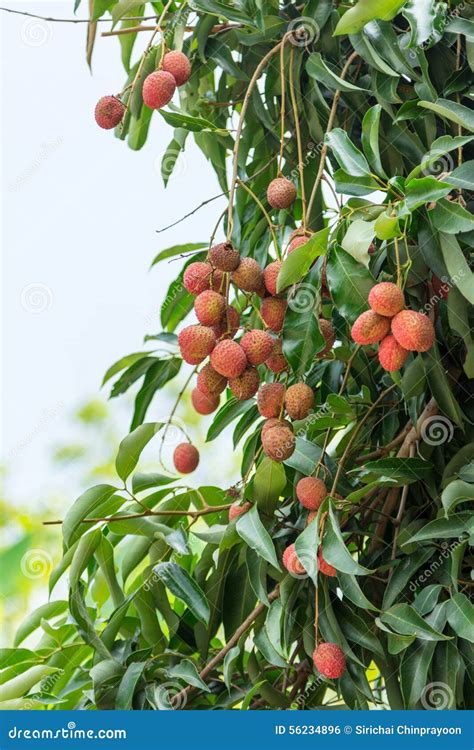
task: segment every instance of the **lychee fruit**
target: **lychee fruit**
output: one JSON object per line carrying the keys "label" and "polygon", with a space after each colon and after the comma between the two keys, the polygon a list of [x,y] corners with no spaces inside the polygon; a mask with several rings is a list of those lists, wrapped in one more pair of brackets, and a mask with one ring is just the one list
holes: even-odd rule
{"label": "lychee fruit", "polygon": [[125,106],[116,96],[103,96],[97,103],[95,109],[95,119],[100,128],[107,129],[112,129],[120,123],[123,117],[125,110]]}
{"label": "lychee fruit", "polygon": [[283,177],[278,177],[271,181],[267,189],[267,198],[271,207],[275,209],[283,209],[287,208],[295,201],[297,194],[296,188],[292,182],[288,179]]}
{"label": "lychee fruit", "polygon": [[234,341],[226,339],[221,341],[216,345],[211,354],[211,365],[218,373],[230,379],[236,378],[241,375],[247,366],[247,359],[244,351],[240,345]]}
{"label": "lychee fruit", "polygon": [[291,428],[284,423],[274,424],[270,425],[266,430],[262,430],[261,437],[263,450],[268,457],[278,462],[282,462],[289,458],[294,452],[296,443],[295,436]]}
{"label": "lychee fruit", "polygon": [[325,561],[323,555],[321,546],[319,547],[317,555],[318,564],[318,568],[319,572],[329,577],[335,577],[337,573],[336,569],[331,565]]}
{"label": "lychee fruit", "polygon": [[393,336],[402,347],[410,351],[425,352],[429,350],[433,345],[435,340],[435,332],[434,327],[430,319],[425,314],[410,310],[403,310],[396,315],[392,320],[391,328]]}
{"label": "lychee fruit", "polygon": [[258,372],[255,367],[247,367],[240,376],[229,380],[229,386],[231,391],[237,400],[247,400],[253,397],[257,392],[260,380]]}
{"label": "lychee fruit", "polygon": [[282,560],[283,565],[290,574],[297,575],[303,575],[307,572],[304,567],[299,560],[296,553],[295,544],[291,544],[285,549],[283,553]]}
{"label": "lychee fruit", "polygon": [[186,289],[191,295],[197,295],[210,288],[211,283],[211,279],[213,276],[213,270],[210,264],[205,262],[193,262],[185,269],[183,277],[183,282]]}
{"label": "lychee fruit", "polygon": [[209,257],[213,265],[218,269],[224,272],[230,272],[235,270],[239,265],[241,259],[239,253],[235,250],[230,242],[224,242],[213,246],[209,252]]}
{"label": "lychee fruit", "polygon": [[191,399],[193,407],[198,414],[205,415],[213,413],[219,407],[220,397],[216,394],[208,394],[204,393],[196,386],[191,393]]}
{"label": "lychee fruit", "polygon": [[260,311],[261,316],[267,326],[276,333],[280,332],[283,326],[286,312],[287,304],[286,300],[275,297],[269,297],[262,300]]}
{"label": "lychee fruit", "polygon": [[382,316],[372,310],[369,310],[359,315],[352,327],[351,334],[353,339],[357,344],[364,345],[373,344],[382,340],[388,333],[390,329],[390,319]]}
{"label": "lychee fruit", "polygon": [[321,675],[330,679],[337,679],[341,677],[345,671],[346,667],[346,663],[344,655],[342,651],[338,645],[334,643],[320,643],[313,652],[313,663]]}
{"label": "lychee fruit", "polygon": [[391,317],[395,316],[399,312],[405,308],[405,301],[403,291],[395,284],[391,282],[382,282],[371,288],[368,298],[368,302],[371,309],[380,315]]}
{"label": "lychee fruit", "polygon": [[326,341],[325,346],[323,350],[318,353],[317,357],[320,358],[324,357],[332,348],[336,339],[336,335],[332,322],[323,318],[319,318],[319,325],[321,333]]}
{"label": "lychee fruit", "polygon": [[285,386],[280,383],[268,383],[262,385],[259,390],[257,400],[257,405],[260,415],[267,418],[267,419],[279,417],[283,409],[285,393]]}
{"label": "lychee fruit", "polygon": [[211,364],[207,363],[199,372],[197,378],[197,388],[206,395],[217,395],[223,392],[227,385],[227,379],[214,370]]}
{"label": "lychee fruit", "polygon": [[266,289],[269,294],[273,295],[277,295],[277,283],[278,275],[282,266],[282,261],[274,261],[267,266],[264,270],[263,274],[264,284]]}
{"label": "lychee fruit", "polygon": [[298,235],[300,236],[295,236],[290,242],[288,246],[287,253],[290,254],[297,248],[307,243],[309,238],[310,237]]}
{"label": "lychee fruit", "polygon": [[270,418],[265,421],[262,427],[261,431],[261,435],[264,436],[267,431],[271,428],[275,426],[283,426],[292,431],[292,426],[290,422],[286,419],[274,418]]}
{"label": "lychee fruit", "polygon": [[263,273],[258,263],[252,258],[246,257],[248,258],[243,258],[237,268],[232,272],[231,277],[232,281],[240,290],[248,292],[256,292],[262,286],[263,278]]}
{"label": "lychee fruit", "polygon": [[182,443],[177,445],[174,451],[173,457],[174,465],[177,471],[182,474],[187,474],[193,472],[197,467],[199,463],[199,452],[191,443]]}
{"label": "lychee fruit", "polygon": [[274,345],[274,341],[271,336],[267,332],[260,329],[254,329],[245,333],[240,342],[240,344],[244,350],[250,364],[255,365],[263,364],[267,358],[271,355]]}
{"label": "lychee fruit", "polygon": [[325,484],[321,479],[313,477],[304,477],[297,482],[296,489],[296,494],[298,499],[302,506],[312,511],[317,511],[326,497],[329,495]]}
{"label": "lychee fruit", "polygon": [[225,309],[223,316],[219,323],[212,327],[217,339],[224,338],[233,338],[238,332],[240,325],[240,317],[238,312],[232,305],[228,305]]}
{"label": "lychee fruit", "polygon": [[164,70],[160,70],[154,72],[147,76],[143,84],[142,94],[145,105],[153,109],[159,109],[165,106],[173,97],[176,87],[176,82],[174,76],[170,73]]}
{"label": "lychee fruit", "polygon": [[228,515],[229,517],[229,521],[233,520],[241,515],[245,514],[252,506],[250,502],[244,502],[242,505],[238,500],[230,506]]}
{"label": "lychee fruit", "polygon": [[269,358],[265,362],[265,364],[273,373],[278,374],[287,369],[288,365],[287,361],[282,351],[282,343],[281,339],[275,339],[274,342],[273,351]]}
{"label": "lychee fruit", "polygon": [[378,356],[381,366],[387,371],[391,372],[399,370],[405,363],[409,355],[409,351],[400,346],[393,335],[387,335],[381,342],[379,347]]}
{"label": "lychee fruit", "polygon": [[175,78],[176,86],[180,86],[187,82],[191,73],[191,63],[184,53],[177,51],[170,51],[165,54],[162,61],[162,69],[170,74]]}
{"label": "lychee fruit", "polygon": [[296,383],[288,388],[285,395],[285,405],[287,413],[291,418],[296,420],[305,418],[308,414],[314,404],[314,394],[311,388],[307,385],[303,383]]}
{"label": "lychee fruit", "polygon": [[202,325],[209,326],[218,325],[221,321],[224,314],[226,305],[225,298],[217,292],[210,290],[205,290],[196,297],[194,304],[194,308],[197,318]]}
{"label": "lychee fruit", "polygon": [[212,351],[216,343],[216,338],[212,329],[208,327],[200,325],[192,325],[183,329],[178,336],[178,342],[182,358],[189,364],[200,364]]}

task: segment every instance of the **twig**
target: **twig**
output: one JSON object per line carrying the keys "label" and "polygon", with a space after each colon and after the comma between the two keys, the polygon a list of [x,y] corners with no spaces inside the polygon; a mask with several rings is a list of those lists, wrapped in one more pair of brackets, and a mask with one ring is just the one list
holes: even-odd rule
{"label": "twig", "polygon": [[237,184],[241,187],[245,189],[247,193],[251,196],[264,215],[265,218],[268,224],[276,254],[279,260],[281,258],[281,253],[275,233],[273,224],[271,219],[268,213],[262,203],[258,197],[245,182],[237,178]]}
{"label": "twig", "polygon": [[301,135],[296,97],[295,95],[293,75],[294,59],[294,47],[292,47],[290,53],[289,79],[290,97],[292,105],[297,145],[298,167],[302,206],[302,226],[306,229],[307,212],[306,211],[306,202],[304,180],[304,169],[302,148]]}
{"label": "twig", "polygon": [[[63,23],[80,24],[84,23],[88,24],[91,19],[67,18],[57,18],[39,15],[24,11],[17,10],[9,8],[0,7],[0,11],[29,17],[50,22]],[[138,16],[131,16],[123,17],[120,21],[144,21],[156,19],[158,14],[146,17]],[[112,19],[110,18],[101,18],[96,19],[95,23],[103,22],[110,23]]]}
{"label": "twig", "polygon": [[[101,37],[110,37],[124,35],[132,33],[137,33],[154,30],[156,26],[150,26],[138,25],[133,27],[118,29],[101,33]],[[215,26],[210,30],[209,34],[217,34],[227,30],[232,30],[236,28],[241,28],[243,24],[220,24]],[[197,28],[194,26],[184,26],[184,32],[193,32]],[[162,24],[162,28],[166,28],[167,24]],[[136,20],[134,19],[120,19],[123,20]]]}
{"label": "twig", "polygon": [[[231,507],[231,504],[216,506],[209,506],[203,509],[193,511],[165,510],[148,511],[141,513],[128,514],[105,517],[97,518],[90,518],[82,519],[81,523],[89,523],[93,524],[102,522],[105,523],[116,522],[133,519],[157,516],[190,516],[195,518],[212,513],[227,510]],[[43,525],[59,525],[63,523],[62,519],[52,521],[43,521]]]}

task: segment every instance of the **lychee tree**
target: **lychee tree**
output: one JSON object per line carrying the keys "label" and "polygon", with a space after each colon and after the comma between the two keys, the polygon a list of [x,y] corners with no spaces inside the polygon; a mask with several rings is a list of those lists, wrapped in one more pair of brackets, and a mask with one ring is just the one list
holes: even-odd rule
{"label": "lychee tree", "polygon": [[[160,351],[126,355],[105,374],[116,396],[140,381],[130,431],[117,449],[117,483],[92,487],[74,502],[62,520],[64,556],[50,578],[51,600],[29,615],[18,632],[15,648],[3,652],[2,700],[15,707],[142,709],[281,708],[472,708],[474,614],[470,601],[474,439],[470,381],[474,371],[474,346],[471,329],[474,282],[469,263],[473,240],[473,111],[474,25],[470,3],[362,0],[349,7],[321,0],[295,5],[266,1],[233,3],[215,0],[140,4],[94,0],[88,39],[89,56],[98,19],[112,17],[112,31],[119,37],[126,76],[119,95],[107,92],[96,108],[96,121],[136,150],[144,145],[154,108],[172,129],[162,168],[165,185],[190,135],[212,165],[229,206],[201,242],[162,250],[154,264],[182,256],[182,268],[164,297],[160,330],[146,337],[159,342]],[[137,471],[142,449],[154,439],[158,454],[188,388],[198,414],[212,414],[207,443],[232,429],[234,448],[241,451],[241,480],[233,485],[194,487],[191,480],[163,470],[148,475]],[[158,392],[178,376],[183,388],[167,422],[153,422]],[[186,476],[199,464],[199,447],[184,433],[174,453],[175,470]],[[55,599],[54,587],[67,574],[69,601]],[[132,64],[134,42],[148,33],[146,51]],[[23,648],[24,639],[36,633],[36,648]]]}

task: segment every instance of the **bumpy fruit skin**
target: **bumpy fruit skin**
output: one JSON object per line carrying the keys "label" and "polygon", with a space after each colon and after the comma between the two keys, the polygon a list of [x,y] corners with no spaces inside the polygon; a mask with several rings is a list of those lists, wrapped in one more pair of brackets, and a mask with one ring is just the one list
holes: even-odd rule
{"label": "bumpy fruit skin", "polygon": [[314,477],[304,477],[297,483],[296,490],[297,497],[302,506],[312,511],[317,511],[328,494],[326,486],[322,480]]}
{"label": "bumpy fruit skin", "polygon": [[229,380],[229,386],[231,391],[237,400],[247,400],[253,397],[257,392],[260,380],[258,372],[255,367],[247,367],[240,376]]}
{"label": "bumpy fruit skin", "polygon": [[194,308],[196,316],[200,323],[206,326],[218,325],[221,321],[224,314],[226,305],[225,298],[217,292],[211,290],[207,290],[200,293],[196,298],[194,304]]}
{"label": "bumpy fruit skin", "polygon": [[247,366],[247,359],[244,351],[241,346],[234,341],[230,340],[222,340],[216,345],[211,354],[211,365],[218,373],[230,379],[236,378],[241,375]]}
{"label": "bumpy fruit skin", "polygon": [[191,63],[184,53],[177,51],[170,51],[164,55],[162,63],[162,69],[171,74],[174,78],[177,86],[180,86],[187,82],[191,73]]}
{"label": "bumpy fruit skin", "polygon": [[283,409],[285,393],[285,386],[280,383],[268,383],[262,385],[259,390],[257,400],[257,405],[260,415],[269,419],[274,418],[278,418]]}
{"label": "bumpy fruit skin", "polygon": [[277,295],[277,283],[278,275],[282,266],[282,261],[274,261],[267,266],[264,270],[263,274],[264,284],[266,289],[269,294],[273,295]]}
{"label": "bumpy fruit skin", "polygon": [[216,338],[211,328],[200,325],[193,325],[185,328],[181,331],[178,337],[178,342],[182,358],[189,364],[200,364],[212,351],[216,343]]}
{"label": "bumpy fruit skin", "polygon": [[252,506],[250,502],[245,502],[241,505],[239,501],[235,501],[229,509],[229,521],[233,520],[241,515],[245,514]]}
{"label": "bumpy fruit skin", "polygon": [[142,94],[145,105],[153,109],[159,109],[165,106],[173,97],[176,87],[176,81],[172,74],[163,70],[153,72],[147,76],[143,84]]}
{"label": "bumpy fruit skin", "polygon": [[97,103],[95,109],[95,119],[97,124],[103,129],[112,129],[120,123],[123,117],[125,109],[125,105],[120,100],[114,96],[103,96]]}
{"label": "bumpy fruit skin", "polygon": [[279,177],[271,181],[267,189],[267,198],[271,207],[275,209],[284,209],[289,207],[293,203],[296,198],[297,192],[293,183],[285,177]]}
{"label": "bumpy fruit skin", "polygon": [[287,361],[285,357],[282,352],[282,343],[281,339],[275,339],[274,344],[273,351],[269,358],[265,362],[265,364],[273,373],[278,374],[287,369],[288,365]]}
{"label": "bumpy fruit skin", "polygon": [[218,269],[224,272],[230,272],[235,270],[239,265],[241,260],[239,253],[235,250],[230,242],[224,242],[213,246],[209,252],[209,257],[213,265]]}
{"label": "bumpy fruit skin", "polygon": [[260,329],[254,329],[245,333],[240,342],[240,344],[244,350],[250,364],[255,365],[259,365],[264,363],[272,353],[274,345],[274,341],[270,335],[267,332]]}
{"label": "bumpy fruit skin", "polygon": [[369,310],[361,314],[356,320],[352,327],[351,334],[353,339],[357,344],[364,345],[374,344],[382,340],[388,333],[390,329],[390,319],[379,315],[372,310]]}
{"label": "bumpy fruit skin", "polygon": [[295,236],[290,242],[288,246],[287,253],[290,254],[297,248],[307,243],[309,239],[309,237],[305,236]]}
{"label": "bumpy fruit skin", "polygon": [[397,314],[392,320],[392,334],[400,345],[406,350],[420,352],[426,352],[433,346],[435,339],[435,332],[434,327],[431,321],[425,314],[410,310],[404,310]]}
{"label": "bumpy fruit skin", "polygon": [[231,280],[240,290],[250,292],[256,292],[262,286],[263,280],[263,274],[262,270],[256,261],[251,258],[243,258],[237,268],[231,273]]}
{"label": "bumpy fruit skin", "polygon": [[288,428],[291,432],[292,428],[291,423],[285,419],[274,418],[270,418],[263,424],[261,432],[262,438],[266,433],[267,431],[275,426],[282,426]]}
{"label": "bumpy fruit skin", "polygon": [[181,443],[175,448],[173,456],[174,465],[177,471],[182,474],[187,474],[193,472],[197,467],[199,463],[199,452],[191,443]]}
{"label": "bumpy fruit skin", "polygon": [[203,262],[193,262],[184,270],[183,282],[186,289],[190,294],[197,295],[212,287],[216,291],[220,290],[220,285],[222,281],[222,273],[213,269],[209,263]]}
{"label": "bumpy fruit skin", "polygon": [[280,332],[283,326],[286,312],[287,304],[286,300],[275,297],[269,297],[262,300],[260,311],[262,317],[265,323],[272,331],[276,333]]}
{"label": "bumpy fruit skin", "polygon": [[341,677],[345,671],[346,665],[344,654],[338,645],[333,643],[320,643],[313,653],[313,662],[317,670],[324,676],[330,679],[337,679]]}
{"label": "bumpy fruit skin", "polygon": [[317,358],[323,358],[332,348],[335,342],[336,338],[336,334],[333,326],[331,322],[323,318],[319,318],[319,324],[320,330],[325,340],[326,344],[323,350],[317,354]]}
{"label": "bumpy fruit skin", "polygon": [[294,544],[291,544],[284,550],[282,558],[282,562],[284,566],[288,572],[294,575],[304,575],[306,571],[297,556]]}
{"label": "bumpy fruit skin", "polygon": [[278,462],[282,462],[289,458],[293,453],[295,449],[295,437],[293,431],[284,423],[270,425],[266,430],[262,430],[261,437],[263,450],[268,457]]}
{"label": "bumpy fruit skin", "polygon": [[318,564],[318,568],[319,572],[329,577],[335,577],[337,573],[336,569],[331,565],[325,561],[323,555],[321,547],[318,550],[317,556]]}
{"label": "bumpy fruit skin", "polygon": [[191,399],[193,407],[198,414],[205,415],[211,414],[218,408],[220,400],[219,395],[215,394],[206,394],[196,387],[191,393]]}
{"label": "bumpy fruit skin", "polygon": [[314,394],[311,388],[307,385],[303,383],[297,383],[288,388],[285,395],[285,405],[287,413],[291,418],[296,420],[305,418],[308,414],[314,404]]}
{"label": "bumpy fruit skin", "polygon": [[392,317],[405,308],[405,301],[403,292],[397,285],[391,282],[382,282],[371,288],[368,298],[369,304],[372,310],[381,315],[388,317]]}
{"label": "bumpy fruit skin", "polygon": [[215,371],[213,367],[208,363],[199,371],[197,378],[197,388],[203,393],[209,395],[217,395],[223,392],[227,385],[227,379]]}
{"label": "bumpy fruit skin", "polygon": [[393,335],[387,335],[381,342],[379,347],[378,356],[380,364],[386,371],[391,372],[399,370],[405,363],[409,355],[409,351],[400,346]]}
{"label": "bumpy fruit skin", "polygon": [[236,309],[232,305],[228,305],[225,310],[221,320],[218,324],[212,327],[217,339],[226,338],[233,338],[238,332],[240,325],[240,317]]}

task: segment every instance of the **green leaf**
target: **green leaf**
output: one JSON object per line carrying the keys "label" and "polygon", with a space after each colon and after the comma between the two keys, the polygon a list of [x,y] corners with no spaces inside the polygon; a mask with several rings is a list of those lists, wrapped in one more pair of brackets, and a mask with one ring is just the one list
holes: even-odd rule
{"label": "green leaf", "polygon": [[167,111],[163,109],[159,109],[158,111],[168,124],[176,128],[183,128],[188,131],[195,132],[205,131],[218,132],[223,135],[227,134],[226,130],[218,127],[208,120],[200,117],[196,117],[185,114],[172,111]]}
{"label": "green leaf", "polygon": [[474,132],[474,112],[470,109],[460,104],[446,99],[440,98],[433,102],[423,100],[418,103],[418,106],[428,109],[434,112],[444,118],[459,125],[469,131]]}
{"label": "green leaf", "polygon": [[26,694],[38,683],[46,676],[57,672],[58,668],[45,665],[38,665],[30,668],[7,682],[0,685],[0,701],[6,701],[21,697]]}
{"label": "green leaf", "polygon": [[463,426],[463,416],[460,407],[453,394],[451,388],[446,372],[440,359],[436,345],[428,352],[421,354],[424,365],[426,377],[428,381],[430,389],[441,411],[451,419],[456,424],[461,427]]}
{"label": "green leaf", "polygon": [[363,196],[378,190],[382,189],[375,179],[369,175],[358,177],[351,175],[343,169],[339,169],[334,172],[334,179],[336,191],[340,194],[355,196]]}
{"label": "green leaf", "polygon": [[209,442],[213,440],[228,426],[239,416],[252,408],[253,404],[251,400],[245,401],[239,401],[232,397],[231,396],[217,412],[209,428],[206,438],[206,442]]}
{"label": "green leaf", "polygon": [[160,252],[154,259],[151,264],[152,267],[162,261],[180,255],[185,256],[203,248],[208,247],[208,243],[188,243],[180,245],[175,245]]}
{"label": "green leaf", "polygon": [[340,247],[336,247],[329,252],[326,274],[329,287],[333,301],[337,308],[339,313],[351,323],[368,307],[367,301],[370,290],[375,283],[373,276],[364,265],[359,263]]}
{"label": "green leaf", "polygon": [[[394,458],[386,458],[368,462],[363,465],[363,473],[371,478],[371,475],[386,477],[401,484],[406,484],[415,482],[425,480],[432,474],[434,468],[432,464],[420,458]],[[357,468],[357,473],[361,470]]]}
{"label": "green leaf", "polygon": [[132,710],[132,703],[135,690],[138,683],[146,666],[146,662],[132,662],[128,667],[120,682],[117,692],[115,703],[115,710]]}
{"label": "green leaf", "polygon": [[[449,135],[444,135],[434,141],[431,146],[429,151],[425,154],[419,166],[414,168],[407,177],[408,182],[422,172],[424,173],[435,170],[441,173],[449,170],[450,163],[446,161],[446,154],[463,147],[472,141],[473,136],[459,136],[453,137]],[[455,184],[452,177],[456,170],[449,175],[449,183]],[[438,161],[439,163],[439,171],[438,168]]]}
{"label": "green leaf", "polygon": [[306,70],[309,76],[322,83],[329,89],[333,91],[354,92],[367,90],[342,79],[329,68],[322,58],[321,54],[317,52],[313,52],[308,58],[306,65]]}
{"label": "green leaf", "polygon": [[70,588],[75,587],[78,583],[82,573],[87,567],[102,537],[101,529],[94,529],[89,533],[81,537],[79,541],[73,557],[70,570],[69,582]]}
{"label": "green leaf", "polygon": [[115,511],[123,504],[124,499],[116,495],[117,488],[106,484],[100,484],[89,489],[78,498],[67,512],[63,522],[62,529],[64,541],[68,548],[71,544],[90,528],[90,526],[81,522],[86,518],[91,517],[98,517]]}
{"label": "green leaf", "polygon": [[320,330],[318,317],[317,317],[319,294],[318,290],[319,282],[319,273],[318,269],[313,269],[305,282],[290,295],[282,333],[283,339],[283,353],[295,374],[301,378],[312,364],[317,354],[324,349],[326,342]]}
{"label": "green leaf", "polygon": [[380,616],[381,621],[397,633],[408,636],[414,636],[422,640],[435,641],[449,640],[449,636],[445,636],[430,626],[418,613],[412,606],[404,603],[400,603],[394,605]]}
{"label": "green leaf", "polygon": [[446,516],[448,516],[451,510],[459,503],[469,501],[474,501],[474,484],[469,483],[461,480],[456,480],[447,485],[447,486],[443,491],[441,497],[443,507],[444,507]]}
{"label": "green leaf", "polygon": [[474,160],[471,160],[464,163],[452,171],[449,176],[449,180],[455,187],[467,190],[471,190],[474,183]]}
{"label": "green leaf", "polygon": [[474,304],[474,275],[471,271],[466,259],[456,238],[450,234],[441,233],[439,234],[442,253],[450,279],[451,283],[455,285],[466,299],[472,304]]}
{"label": "green leaf", "polygon": [[143,358],[149,356],[151,352],[143,351],[133,353],[121,358],[110,367],[105,374],[102,382],[102,386],[115,375],[134,364]]}
{"label": "green leaf", "polygon": [[437,201],[449,194],[453,188],[450,184],[437,180],[433,175],[420,178],[415,178],[406,183],[406,204],[409,210],[413,211],[429,202]]}
{"label": "green leaf", "polygon": [[388,584],[385,590],[382,607],[385,609],[389,608],[396,600],[417,570],[433,555],[434,549],[430,548],[428,549],[421,549],[397,562],[395,568]]}
{"label": "green leaf", "polygon": [[472,535],[474,532],[474,519],[470,513],[465,512],[453,515],[448,518],[439,518],[429,522],[406,541],[406,543],[411,543],[430,540],[439,538],[443,539],[448,538],[459,537],[464,534]]}
{"label": "green leaf", "polygon": [[135,473],[132,478],[132,489],[133,493],[139,493],[148,489],[169,484],[175,481],[175,478],[155,473],[146,474],[142,473]]}
{"label": "green leaf", "polygon": [[447,618],[450,625],[456,634],[460,637],[474,643],[474,606],[463,593],[458,593],[451,598],[447,605]]}
{"label": "green leaf", "polygon": [[233,673],[235,664],[240,654],[240,650],[239,646],[235,646],[227,652],[225,656],[223,665],[224,681],[227,688],[230,692],[232,677]]}
{"label": "green leaf", "polygon": [[370,259],[369,250],[375,235],[376,222],[372,221],[367,221],[356,219],[349,225],[348,229],[343,238],[341,244],[342,248],[353,258],[359,263],[368,268]]}
{"label": "green leaf", "polygon": [[457,17],[453,17],[445,27],[445,31],[450,33],[457,34],[461,34],[466,36],[467,41],[474,42],[474,22],[472,19]]}
{"label": "green leaf", "polygon": [[403,5],[406,0],[378,0],[375,2],[372,0],[359,0],[354,7],[345,12],[339,21],[333,35],[343,35],[356,34],[362,30],[364,26],[374,19],[389,20],[395,17],[399,10]]}
{"label": "green leaf", "polygon": [[327,250],[330,228],[327,227],[312,235],[305,244],[298,247],[284,260],[277,279],[277,293],[281,292],[289,286],[300,281],[309,271],[317,257],[325,254]]}
{"label": "green leaf", "polygon": [[198,671],[194,663],[188,659],[183,659],[180,663],[175,665],[167,670],[167,674],[171,677],[176,677],[185,681],[186,683],[206,692],[210,692],[210,688],[206,685],[199,675]]}
{"label": "green leaf", "polygon": [[258,466],[254,477],[253,486],[253,498],[260,510],[267,514],[273,513],[277,501],[285,489],[286,483],[286,477],[285,470],[282,464],[265,457]]}
{"label": "green leaf", "polygon": [[323,541],[324,559],[339,571],[353,575],[366,575],[374,572],[358,563],[349,552],[342,536],[332,503],[329,503],[329,515],[327,519]]}
{"label": "green leaf", "polygon": [[148,369],[142,385],[135,399],[135,407],[131,426],[131,430],[135,430],[142,424],[156,391],[160,389],[178,374],[182,365],[182,360],[178,357],[173,357],[169,359],[156,362]]}
{"label": "green leaf", "polygon": [[378,608],[376,607],[370,602],[362,591],[356,577],[354,575],[341,572],[342,571],[337,571],[337,576],[343,595],[359,608],[372,611],[378,611]]}
{"label": "green leaf", "polygon": [[319,529],[319,519],[320,513],[317,517],[300,533],[295,542],[295,551],[300,562],[316,586],[318,585],[317,551],[320,544]]}
{"label": "green leaf", "polygon": [[446,21],[446,5],[442,2],[433,2],[433,0],[408,0],[404,6],[402,12],[405,17],[409,21],[411,29],[411,34],[409,47],[413,47],[432,46],[442,38]]}
{"label": "green leaf", "polygon": [[162,562],[155,566],[153,570],[171,592],[179,599],[185,603],[198,620],[206,624],[209,622],[210,612],[209,604],[202,590],[185,569],[173,562]]}
{"label": "green leaf", "polygon": [[365,177],[370,176],[370,167],[363,153],[354,145],[345,131],[339,128],[335,128],[326,135],[326,142],[333,151],[334,155],[340,166],[347,174],[357,177]]}
{"label": "green leaf", "polygon": [[362,123],[362,135],[361,137],[363,149],[366,157],[373,170],[380,176],[386,178],[386,173],[382,165],[380,153],[380,122],[382,110],[382,106],[378,104],[369,108],[365,114]]}
{"label": "green leaf", "polygon": [[22,622],[15,633],[14,646],[16,647],[40,626],[42,620],[50,620],[64,613],[67,609],[67,601],[59,600],[42,605],[29,614]]}
{"label": "green leaf", "polygon": [[375,222],[375,233],[378,239],[387,240],[401,236],[402,232],[400,226],[398,217],[390,215],[388,212],[382,212]]}
{"label": "green leaf", "polygon": [[272,539],[261,522],[257,508],[254,504],[248,512],[237,518],[236,529],[240,537],[264,559],[279,570],[280,568],[273,543]]}
{"label": "green leaf", "polygon": [[159,422],[144,423],[138,427],[125,438],[120,444],[116,459],[115,465],[117,473],[124,482],[135,468],[142,452],[145,447],[159,430],[163,427],[163,423]]}
{"label": "green leaf", "polygon": [[444,232],[450,234],[454,234],[471,231],[474,227],[474,215],[467,211],[463,206],[456,202],[443,199],[438,201],[434,209],[430,213],[430,218],[435,228],[440,232]]}

